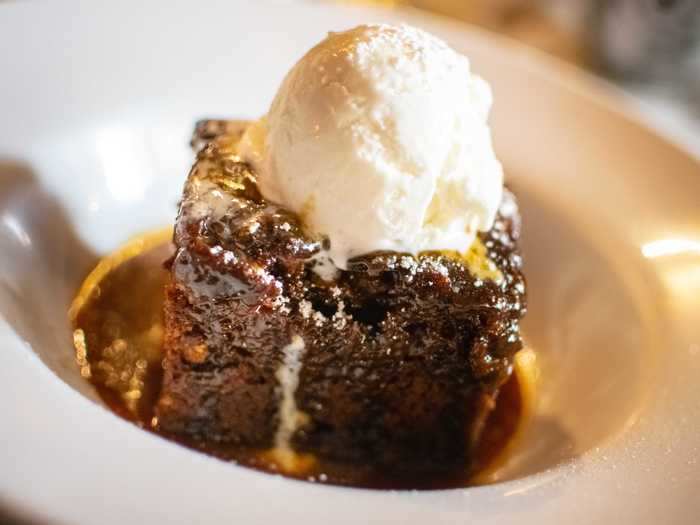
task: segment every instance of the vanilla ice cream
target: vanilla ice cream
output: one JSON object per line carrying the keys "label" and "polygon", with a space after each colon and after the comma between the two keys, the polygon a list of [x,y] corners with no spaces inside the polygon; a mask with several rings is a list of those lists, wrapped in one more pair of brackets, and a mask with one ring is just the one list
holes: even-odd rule
{"label": "vanilla ice cream", "polygon": [[408,26],[369,25],[330,35],[310,51],[287,74],[266,116],[249,127],[240,145],[240,155],[258,171],[260,189],[263,196],[298,213],[309,230],[330,239],[330,257],[337,266],[345,269],[348,258],[378,250],[416,253],[426,250],[468,250],[478,231],[491,229],[502,195],[503,181],[502,168],[494,153],[487,119],[492,100],[490,87],[470,70],[469,61],[435,36]]}

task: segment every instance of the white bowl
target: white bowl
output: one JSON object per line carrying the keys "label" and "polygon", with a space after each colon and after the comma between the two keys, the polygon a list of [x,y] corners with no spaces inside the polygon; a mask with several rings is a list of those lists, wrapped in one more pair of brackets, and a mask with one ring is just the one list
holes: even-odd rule
{"label": "white bowl", "polygon": [[[0,422],[0,501],[13,513],[65,523],[267,523],[277,518],[288,523],[522,523],[691,523],[700,518],[700,380],[700,166],[697,160],[658,137],[624,113],[624,101],[604,85],[571,68],[492,35],[412,11],[376,11],[292,3],[255,5],[225,1],[201,4],[161,1],[156,2],[9,4],[0,5],[0,237]],[[203,456],[146,433],[109,413],[76,370],[65,311],[76,288],[97,257],[138,232],[170,223],[191,156],[186,143],[195,119],[213,116],[251,118],[263,113],[284,73],[305,50],[329,31],[377,20],[405,20],[441,35],[473,59],[474,68],[493,84],[496,102],[492,119],[496,146],[521,203],[525,225],[524,242],[531,307],[524,330],[543,367],[538,413],[518,451],[495,476],[493,485],[459,490],[424,492],[381,492],[313,485],[255,472]]]}

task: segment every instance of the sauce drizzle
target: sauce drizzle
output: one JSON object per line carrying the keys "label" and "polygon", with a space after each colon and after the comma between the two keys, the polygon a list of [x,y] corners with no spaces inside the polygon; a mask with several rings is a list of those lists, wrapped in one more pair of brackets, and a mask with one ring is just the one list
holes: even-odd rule
{"label": "sauce drizzle", "polygon": [[[70,310],[70,316],[73,323],[77,362],[83,376],[94,385],[105,404],[119,416],[163,437],[221,459],[257,469],[315,482],[383,489],[437,489],[467,487],[474,484],[476,476],[461,470],[428,479],[385,475],[367,471],[363,466],[342,464],[321,460],[311,455],[257,450],[234,445],[195,441],[167,434],[160,429],[154,411],[162,380],[162,355],[164,287],[169,277],[163,263],[174,254],[167,230],[138,238],[102,262],[88,278]],[[521,428],[530,402],[521,395],[532,390],[519,385],[519,374],[515,372],[501,390],[496,407],[487,420],[476,455],[480,459],[475,471],[482,474],[496,464]],[[298,343],[292,350],[303,352]],[[290,357],[291,374],[294,363]]]}

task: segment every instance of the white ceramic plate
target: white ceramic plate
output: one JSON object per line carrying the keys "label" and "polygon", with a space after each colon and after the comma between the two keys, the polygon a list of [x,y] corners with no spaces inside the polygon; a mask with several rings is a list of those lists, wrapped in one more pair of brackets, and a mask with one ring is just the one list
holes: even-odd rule
{"label": "white ceramic plate", "polygon": [[[155,2],[11,3],[0,5],[0,429],[0,504],[14,513],[61,523],[273,523],[467,523],[697,523],[700,517],[700,320],[700,164],[625,115],[620,98],[589,77],[510,42],[459,25],[409,12],[383,12],[313,5],[212,2],[204,4],[162,1]],[[312,485],[247,470],[200,455],[152,436],[121,420],[102,407],[74,365],[66,313],[72,293],[98,256],[138,232],[170,223],[191,156],[186,141],[195,120],[206,116],[255,117],[264,111],[287,67],[326,32],[368,21],[403,19],[443,36],[473,59],[474,67],[494,84],[496,102],[492,120],[497,150],[520,197],[525,221],[525,248],[531,307],[524,332],[543,363],[539,411],[520,449],[491,486],[438,492],[377,492]]]}

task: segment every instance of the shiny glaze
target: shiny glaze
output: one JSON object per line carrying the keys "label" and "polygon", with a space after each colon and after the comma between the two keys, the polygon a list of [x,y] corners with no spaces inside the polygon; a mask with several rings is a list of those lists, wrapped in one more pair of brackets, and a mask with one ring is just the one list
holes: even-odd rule
{"label": "shiny glaze", "polygon": [[[162,264],[174,253],[171,245],[163,244],[129,259],[102,278],[75,316],[75,329],[83,331],[87,351],[84,357],[89,366],[87,374],[106,404],[118,415],[145,429],[194,449],[227,461],[274,473],[280,473],[279,456],[272,455],[270,451],[200,440],[186,439],[163,432],[153,414],[162,381],[162,317],[163,289],[169,275]],[[476,474],[488,468],[508,444],[519,424],[522,409],[517,377],[513,375],[501,390],[496,407],[489,417],[478,446],[478,465],[469,473],[460,468],[437,476],[419,478],[400,474],[388,475],[371,471],[359,465],[320,460],[308,454],[294,456],[292,464],[297,470],[286,470],[285,475],[317,482],[383,489],[430,489],[464,487],[471,485]],[[145,364],[143,377],[135,381],[137,389],[129,388],[132,377],[141,364]]]}

